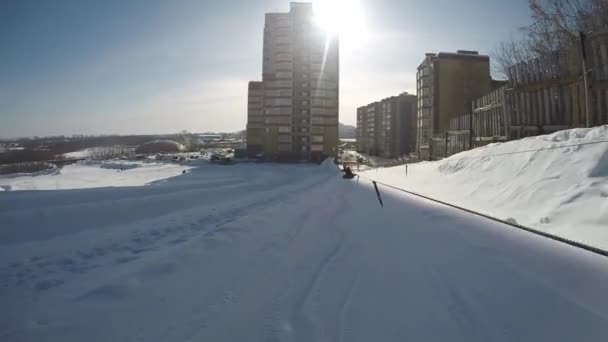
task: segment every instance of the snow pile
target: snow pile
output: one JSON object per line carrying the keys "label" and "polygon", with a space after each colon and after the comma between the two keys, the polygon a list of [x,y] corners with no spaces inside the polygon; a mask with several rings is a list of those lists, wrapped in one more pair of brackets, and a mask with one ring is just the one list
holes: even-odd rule
{"label": "snow pile", "polygon": [[77,159],[86,158],[90,157],[92,153],[96,152],[96,148],[88,148],[83,150],[82,150],[63,154],[63,157],[69,159]]}
{"label": "snow pile", "polygon": [[138,168],[145,165],[144,163],[136,161],[116,160],[109,161],[85,161],[80,164],[91,166],[97,166],[103,169],[116,170],[124,171],[133,169]]}
{"label": "snow pile", "polygon": [[168,163],[160,163],[119,161],[97,162],[88,161],[82,163],[66,166],[59,170],[53,170],[32,174],[25,174],[0,176],[0,188],[11,191],[26,190],[56,190],[110,187],[142,186],[157,181],[181,175],[184,170],[190,170],[191,166],[185,166]]}
{"label": "snow pile", "polygon": [[[608,248],[608,143],[578,145],[597,141],[608,140],[608,125],[589,129],[574,129],[543,136],[533,137],[501,144],[494,144],[459,154],[438,162],[426,162],[408,165],[408,177],[405,172],[405,166],[370,171],[366,175],[371,178],[504,219],[509,219],[544,231],[599,247]],[[535,151],[524,153],[520,151]]]}
{"label": "snow pile", "polygon": [[321,163],[320,168],[329,173],[336,173],[338,170],[338,166],[337,166],[332,158],[327,158]]}

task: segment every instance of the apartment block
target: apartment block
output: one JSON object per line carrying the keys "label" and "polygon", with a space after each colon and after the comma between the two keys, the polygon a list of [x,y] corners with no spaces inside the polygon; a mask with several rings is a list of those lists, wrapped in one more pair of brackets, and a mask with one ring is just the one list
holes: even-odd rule
{"label": "apartment block", "polygon": [[492,89],[492,81],[490,73],[490,58],[486,55],[481,55],[475,51],[460,50],[455,53],[427,53],[423,61],[418,68],[417,77],[418,114],[417,119],[417,145],[416,149],[420,158],[424,159],[428,158],[431,138],[435,134],[445,131],[449,128],[450,119],[470,112],[471,104],[473,100],[489,93]]}
{"label": "apartment block", "polygon": [[417,102],[417,97],[406,92],[396,96],[390,97],[357,109],[357,146],[359,152],[388,158],[392,158],[409,154],[415,151],[416,141],[416,124]]}
{"label": "apartment block", "polygon": [[263,83],[259,82],[253,81],[249,83],[248,90],[247,129],[246,133],[247,149],[247,153],[249,157],[254,158],[262,154],[264,150],[265,130],[265,122],[263,102],[264,100],[264,94]]}
{"label": "apartment block", "polygon": [[254,138],[251,144],[251,150],[261,147],[263,157],[272,160],[319,160],[337,155],[338,135],[339,81],[339,51],[337,37],[330,36],[313,23],[313,8],[311,3],[291,3],[290,13],[267,13],[265,17],[262,84],[263,92],[262,111],[264,135],[261,144]]}

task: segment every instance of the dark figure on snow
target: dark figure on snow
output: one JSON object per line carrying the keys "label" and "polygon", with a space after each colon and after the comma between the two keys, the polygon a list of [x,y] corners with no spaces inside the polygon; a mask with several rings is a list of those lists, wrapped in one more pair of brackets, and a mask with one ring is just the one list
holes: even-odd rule
{"label": "dark figure on snow", "polygon": [[346,164],[344,164],[343,169],[344,174],[343,178],[348,179],[352,179],[356,176],[355,175],[352,171],[350,167]]}

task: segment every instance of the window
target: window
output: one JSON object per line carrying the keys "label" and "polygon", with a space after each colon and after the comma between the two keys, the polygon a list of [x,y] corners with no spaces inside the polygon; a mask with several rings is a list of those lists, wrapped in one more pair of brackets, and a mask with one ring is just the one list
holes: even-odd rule
{"label": "window", "polygon": [[322,143],[324,141],[324,137],[322,136],[312,136],[312,142],[315,143]]}
{"label": "window", "polygon": [[290,143],[292,139],[290,135],[279,135],[278,137],[278,141],[282,143]]}
{"label": "window", "polygon": [[290,144],[279,144],[278,149],[279,152],[291,152],[292,148]]}
{"label": "window", "polygon": [[280,98],[278,99],[268,99],[265,101],[265,105],[268,106],[290,106],[292,103],[291,99],[286,99]]}
{"label": "window", "polygon": [[[266,118],[265,120],[266,124],[273,124],[290,125],[291,123],[291,118],[288,118],[276,117],[274,118]],[[269,133],[269,131],[266,132]]]}
{"label": "window", "polygon": [[305,115],[309,114],[309,111],[307,110],[301,110],[301,114]]}
{"label": "window", "polygon": [[313,99],[312,101],[312,105],[315,106],[321,106],[330,107],[335,106],[337,105],[336,101],[332,100],[318,99]]}
{"label": "window", "polygon": [[302,91],[301,96],[305,97],[309,96],[309,93],[307,92],[303,92]]}
{"label": "window", "polygon": [[292,95],[292,91],[288,89],[283,89],[281,90],[268,90],[265,92],[265,96],[268,97],[291,97]]}
{"label": "window", "polygon": [[276,64],[275,67],[276,70],[292,70],[293,66],[293,64],[291,63],[281,62]]}
{"label": "window", "polygon": [[291,72],[277,72],[275,75],[276,78],[291,79],[293,78],[293,73]]}
{"label": "window", "polygon": [[276,81],[273,81],[265,82],[265,86],[269,88],[280,88],[291,87],[292,85],[292,81],[288,80],[280,80]]}
{"label": "window", "polygon": [[312,96],[315,97],[325,97],[332,98],[337,96],[337,91],[335,90],[315,89],[314,91],[313,89]]}
{"label": "window", "polygon": [[302,85],[300,86],[304,87],[308,87],[309,85],[309,83],[305,82],[300,84]]}
{"label": "window", "polygon": [[278,55],[277,53],[276,60],[279,61],[291,61],[292,59],[292,58],[291,54],[279,53]]}
{"label": "window", "polygon": [[312,110],[312,114],[315,115],[337,115],[337,111],[335,109],[319,108],[313,108]]}
{"label": "window", "polygon": [[310,102],[303,100],[305,101],[301,101],[301,105],[308,105],[309,103]]}
{"label": "window", "polygon": [[280,132],[278,133],[291,133],[291,127],[287,126],[281,126],[283,127],[279,127],[278,131]]}
{"label": "window", "polygon": [[334,125],[338,124],[338,122],[337,118],[325,118],[313,117],[311,121],[313,125]]}
{"label": "window", "polygon": [[311,151],[314,152],[322,152],[323,150],[323,145],[311,145]]}
{"label": "window", "polygon": [[331,81],[327,81],[323,80],[325,81],[320,81],[315,83],[315,89],[324,89],[337,90],[338,86],[336,82]]}

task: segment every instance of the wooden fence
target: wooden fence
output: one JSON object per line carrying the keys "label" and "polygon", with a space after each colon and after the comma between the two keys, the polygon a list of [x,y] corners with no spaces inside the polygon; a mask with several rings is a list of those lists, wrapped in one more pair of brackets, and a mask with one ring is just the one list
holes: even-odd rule
{"label": "wooden fence", "polygon": [[[567,51],[561,51],[512,66],[507,72],[510,83],[509,91],[505,94],[506,110],[506,119],[509,124],[508,139],[515,139],[527,136],[549,133],[559,130],[575,127],[583,127],[587,125],[587,112],[583,76],[582,59],[579,48],[573,48]],[[587,67],[589,78],[588,86],[589,106],[589,124],[593,126],[608,123],[608,31],[590,35],[587,46]]]}
{"label": "wooden fence", "polygon": [[[554,132],[560,130],[587,126],[587,112],[583,76],[582,59],[577,48],[569,51],[562,51],[514,65],[508,70],[509,84],[495,90],[489,94],[473,101],[471,112],[451,119],[448,131],[433,133],[430,155],[431,159],[440,159],[473,148],[496,142],[500,142]],[[587,47],[587,67],[589,78],[589,124],[593,126],[608,124],[608,31],[589,36]]]}

